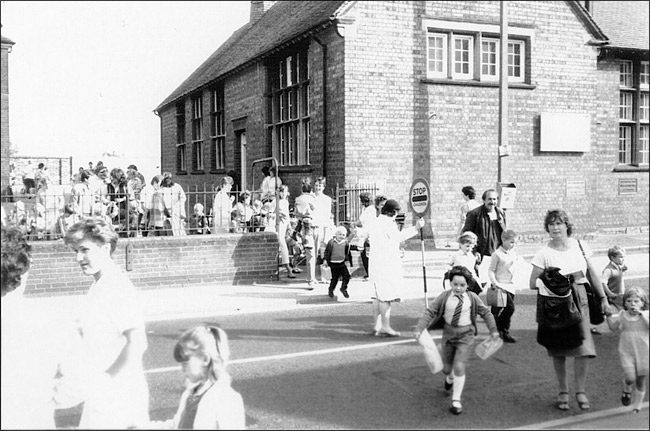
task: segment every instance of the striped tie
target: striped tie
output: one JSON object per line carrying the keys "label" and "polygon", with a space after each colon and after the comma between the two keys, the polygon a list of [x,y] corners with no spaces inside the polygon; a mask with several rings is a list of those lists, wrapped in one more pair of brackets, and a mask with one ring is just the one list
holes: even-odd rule
{"label": "striped tie", "polygon": [[457,327],[459,322],[462,310],[463,302],[463,297],[461,296],[457,296],[458,300],[458,303],[454,311],[451,324],[452,326]]}

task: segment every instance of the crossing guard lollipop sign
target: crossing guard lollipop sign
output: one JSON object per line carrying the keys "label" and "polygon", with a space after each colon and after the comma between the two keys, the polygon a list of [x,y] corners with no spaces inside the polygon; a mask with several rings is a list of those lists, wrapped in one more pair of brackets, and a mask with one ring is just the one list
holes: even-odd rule
{"label": "crossing guard lollipop sign", "polygon": [[411,186],[409,201],[412,209],[418,217],[422,217],[427,211],[430,205],[431,197],[429,183],[423,178],[416,178]]}
{"label": "crossing guard lollipop sign", "polygon": [[[411,186],[409,201],[412,209],[416,216],[421,217],[426,213],[429,208],[431,199],[430,188],[428,182],[422,178],[416,178]],[[420,229],[421,244],[422,252],[422,265],[423,275],[425,308],[428,308],[427,288],[426,269],[424,257],[424,241],[422,229]]]}

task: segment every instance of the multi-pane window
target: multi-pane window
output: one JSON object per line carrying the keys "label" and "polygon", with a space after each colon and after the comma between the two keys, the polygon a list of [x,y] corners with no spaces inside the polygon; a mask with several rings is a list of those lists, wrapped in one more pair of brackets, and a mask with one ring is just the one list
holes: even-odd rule
{"label": "multi-pane window", "polygon": [[[500,40],[497,35],[488,35],[478,31],[473,34],[455,34],[452,30],[448,32],[429,32],[427,36],[427,78],[447,78],[461,80],[497,81],[500,76]],[[524,82],[526,78],[526,50],[527,42],[524,36],[518,36],[524,39],[509,39],[507,57],[509,82]],[[474,54],[475,50],[478,54]]]}
{"label": "multi-pane window", "polygon": [[[481,43],[481,80],[490,81],[495,81],[499,79],[500,73],[500,40],[491,38],[482,38]],[[523,82],[524,78],[525,45],[523,41],[508,41],[508,75],[509,81],[518,82]]]}
{"label": "multi-pane window", "polygon": [[619,108],[619,116],[621,120],[632,120],[632,115],[633,109],[632,105],[633,101],[633,94],[626,92],[621,92],[619,97],[620,101]]}
{"label": "multi-pane window", "polygon": [[305,165],[310,163],[309,108],[309,75],[306,48],[297,52],[281,55],[268,62],[269,78],[269,95],[267,109],[267,121],[273,154],[278,160],[279,166],[286,166]]}
{"label": "multi-pane window", "polygon": [[650,114],[649,102],[650,98],[648,90],[648,62],[633,60],[622,60],[619,64],[619,82],[620,86],[619,99],[619,132],[618,161],[619,165],[648,166],[648,150],[648,126]]}
{"label": "multi-pane window", "polygon": [[433,77],[446,78],[447,62],[447,34],[430,34],[428,38],[428,76]]}
{"label": "multi-pane window", "polygon": [[192,129],[193,163],[193,169],[196,171],[200,171],[204,170],[203,138],[203,109],[202,96],[199,96],[192,99]]}
{"label": "multi-pane window", "polygon": [[639,164],[647,165],[650,161],[650,156],[649,137],[648,133],[649,133],[649,126],[641,126],[639,130],[640,130],[639,139]]}
{"label": "multi-pane window", "polygon": [[630,164],[631,160],[632,128],[629,126],[619,126],[619,164]]}
{"label": "multi-pane window", "polygon": [[184,102],[179,102],[181,103],[176,104],[176,125],[177,137],[176,141],[177,149],[177,170],[181,172],[187,171],[186,147],[185,138],[185,106]]}
{"label": "multi-pane window", "polygon": [[642,122],[648,122],[649,120],[649,95],[646,91],[646,93],[641,93],[640,95],[639,110],[639,120]]}
{"label": "multi-pane window", "polygon": [[211,159],[212,169],[225,169],[225,124],[224,101],[224,88],[222,83],[210,91],[211,129]]}
{"label": "multi-pane window", "polygon": [[640,65],[640,88],[643,89],[648,89],[650,84],[649,80],[650,66],[650,62],[641,62]]}
{"label": "multi-pane window", "polygon": [[499,41],[494,39],[483,39],[481,46],[481,77],[490,80],[498,79],[499,75]]}
{"label": "multi-pane window", "polygon": [[624,87],[633,87],[632,61],[622,61],[620,64],[620,85]]}

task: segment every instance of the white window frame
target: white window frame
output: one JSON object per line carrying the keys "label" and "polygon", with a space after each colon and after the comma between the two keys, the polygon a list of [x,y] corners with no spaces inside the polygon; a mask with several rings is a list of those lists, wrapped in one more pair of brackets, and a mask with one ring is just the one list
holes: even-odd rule
{"label": "white window frame", "polygon": [[649,89],[650,87],[650,62],[644,61],[643,60],[640,64],[640,80],[639,84],[641,89]]}
{"label": "white window frame", "polygon": [[650,128],[646,125],[647,126],[640,126],[639,131],[639,138],[638,161],[639,165],[648,165],[650,160],[650,155],[649,132]]}
{"label": "white window frame", "polygon": [[648,92],[643,92],[639,94],[639,120],[642,122],[647,122],[650,120],[649,115],[649,104],[650,96]]}
{"label": "white window frame", "polygon": [[630,165],[632,162],[632,126],[628,125],[619,125],[619,140],[618,163],[621,165]]}
{"label": "white window frame", "polygon": [[[458,35],[454,34],[452,37],[452,54],[451,58],[452,78],[469,80],[474,78],[474,67],[475,63],[474,52],[474,44],[475,40],[474,36],[464,35]],[[459,42],[461,46],[457,46]],[[468,70],[462,70],[466,68]]]}
{"label": "white window frame", "polygon": [[[524,82],[525,78],[526,45],[524,41],[518,40],[508,40],[508,80],[514,82]],[[510,50],[514,48],[519,46],[519,53],[516,54]],[[518,74],[515,73],[515,67],[518,67]],[[514,62],[518,59],[518,63]]]}
{"label": "white window frame", "polygon": [[619,103],[619,120],[632,121],[633,119],[633,94],[630,92],[620,92]]}
{"label": "white window frame", "polygon": [[633,88],[633,65],[632,61],[621,61],[620,66],[620,81],[619,83],[621,87]]}
{"label": "white window frame", "polygon": [[[485,37],[481,39],[481,62],[480,66],[481,70],[481,80],[486,81],[495,81],[499,80],[500,74],[500,58],[499,54],[500,50],[500,43],[499,39]],[[493,69],[494,73],[490,70],[486,71],[486,67]],[[492,61],[492,57],[494,57],[494,61]]]}
{"label": "white window frame", "polygon": [[[429,33],[427,37],[427,78],[447,78],[448,62],[448,35],[445,33]],[[432,46],[432,39],[442,41],[442,47]],[[437,56],[433,59],[431,55],[434,51],[436,54],[440,53],[440,59]],[[437,70],[436,66],[440,66],[441,70]]]}
{"label": "white window frame", "polygon": [[[499,38],[481,37],[481,47],[480,68],[482,81],[498,81],[500,78],[500,42]],[[525,60],[526,56],[525,47],[525,42],[520,40],[515,40],[509,39],[508,44],[508,82],[525,82]],[[494,63],[490,62],[486,63],[485,54],[495,57]],[[490,73],[486,73],[484,69],[486,65],[494,68],[494,74]],[[495,49],[486,53],[485,48],[486,43]],[[514,47],[519,47],[519,53],[514,55],[513,51]],[[518,60],[517,67],[518,74],[515,75],[515,60]]]}
{"label": "white window frame", "polygon": [[[451,78],[461,80],[477,80],[491,82],[497,81],[500,73],[496,73],[496,79],[490,75],[482,73],[482,40],[495,40],[499,41],[500,26],[495,24],[484,24],[441,20],[428,17],[422,17],[422,30],[424,31],[427,45],[426,58],[426,75],[428,79]],[[525,82],[529,74],[526,58],[527,52],[525,47],[534,45],[535,28],[512,26],[508,27],[508,45],[510,53],[512,47],[516,46],[520,47],[520,67],[518,76],[512,76],[512,62],[513,56],[509,54],[509,82]],[[455,45],[454,41],[462,37],[473,37],[471,62],[472,72],[460,74],[455,72]],[[438,61],[432,58],[432,42],[430,38],[440,38],[446,36],[443,58],[445,63],[442,72],[433,70],[430,63]],[[474,55],[475,48],[481,51],[479,56]],[[500,67],[500,60],[497,55],[497,67]],[[500,49],[500,43],[496,49]]]}

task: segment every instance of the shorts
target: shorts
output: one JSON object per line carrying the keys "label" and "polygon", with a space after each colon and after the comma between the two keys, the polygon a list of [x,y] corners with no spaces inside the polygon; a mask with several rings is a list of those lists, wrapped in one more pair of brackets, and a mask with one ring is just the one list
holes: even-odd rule
{"label": "shorts", "polygon": [[470,355],[472,345],[474,341],[474,329],[473,325],[470,325],[454,327],[445,323],[442,336],[442,350],[441,354],[444,364],[452,365],[455,363],[467,363]]}

